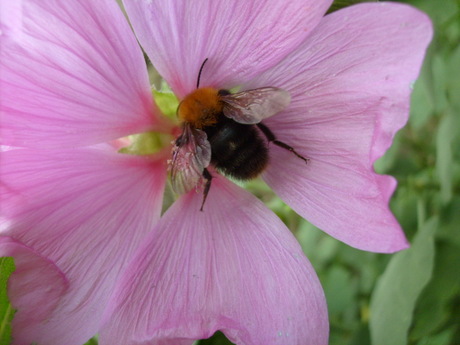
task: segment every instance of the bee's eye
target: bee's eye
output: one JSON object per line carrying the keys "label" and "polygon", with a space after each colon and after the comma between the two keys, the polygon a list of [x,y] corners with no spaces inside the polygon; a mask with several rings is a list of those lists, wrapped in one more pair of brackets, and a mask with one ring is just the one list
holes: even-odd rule
{"label": "bee's eye", "polygon": [[221,96],[229,95],[231,94],[228,90],[222,89],[220,90],[218,90],[218,95]]}

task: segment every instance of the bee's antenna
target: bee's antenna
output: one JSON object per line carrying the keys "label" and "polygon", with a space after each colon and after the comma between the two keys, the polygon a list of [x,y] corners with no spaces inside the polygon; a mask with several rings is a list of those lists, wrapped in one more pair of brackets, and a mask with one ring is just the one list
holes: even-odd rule
{"label": "bee's antenna", "polygon": [[200,68],[197,81],[197,90],[199,87],[201,74],[204,66],[208,59],[207,57],[203,62]]}

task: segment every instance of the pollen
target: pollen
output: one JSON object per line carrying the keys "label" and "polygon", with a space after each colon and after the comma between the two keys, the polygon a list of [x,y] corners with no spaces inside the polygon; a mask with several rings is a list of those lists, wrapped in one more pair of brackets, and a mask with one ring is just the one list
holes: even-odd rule
{"label": "pollen", "polygon": [[211,126],[217,122],[217,115],[222,112],[222,104],[219,98],[218,90],[213,88],[201,88],[194,91],[185,97],[179,105],[178,112],[178,116],[182,121],[190,123],[197,128],[202,128],[207,126]]}

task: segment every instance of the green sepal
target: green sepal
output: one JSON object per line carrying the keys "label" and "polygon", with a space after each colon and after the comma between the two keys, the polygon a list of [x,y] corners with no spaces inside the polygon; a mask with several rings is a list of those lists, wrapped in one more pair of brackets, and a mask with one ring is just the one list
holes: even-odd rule
{"label": "green sepal", "polygon": [[8,298],[7,291],[7,283],[11,273],[15,270],[15,266],[13,258],[9,257],[0,258],[0,345],[6,345],[10,344],[11,338],[11,322],[13,318],[15,312],[12,308]]}
{"label": "green sepal", "polygon": [[167,117],[172,119],[176,119],[176,114],[179,103],[178,98],[168,89],[164,86],[162,87],[163,91],[151,90],[156,104],[163,114]]}

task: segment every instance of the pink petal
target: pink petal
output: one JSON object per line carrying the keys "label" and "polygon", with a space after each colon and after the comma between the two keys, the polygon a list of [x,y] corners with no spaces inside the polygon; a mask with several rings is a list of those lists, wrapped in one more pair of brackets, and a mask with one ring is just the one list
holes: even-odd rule
{"label": "pink petal", "polygon": [[283,199],[301,215],[326,232],[352,246],[365,250],[381,252],[392,252],[408,247],[400,227],[388,208],[388,201],[397,183],[392,177],[375,174],[373,164],[391,144],[394,134],[407,122],[411,87],[418,74],[426,48],[432,36],[431,22],[424,14],[406,5],[384,3],[353,6],[325,17],[306,42],[278,66],[247,85],[247,89],[268,85],[284,88],[291,93],[291,105],[286,111],[268,119],[266,123],[279,139],[295,147],[301,154],[311,159],[307,164],[285,150],[271,147],[271,165],[265,176],[266,180]]}
{"label": "pink petal", "polygon": [[20,333],[29,331],[26,328],[22,330],[23,325],[31,325],[45,320],[52,315],[53,311],[57,306],[60,298],[62,298],[68,290],[69,286],[68,282],[65,276],[54,263],[41,256],[26,246],[10,238],[1,236],[0,239],[0,256],[11,256],[15,258],[15,263],[16,269],[11,276],[8,284],[10,299],[13,303],[13,308],[20,310],[28,309],[29,313],[17,312],[13,321],[14,327],[13,337],[17,340],[14,344],[20,344],[23,337]]}
{"label": "pink petal", "polygon": [[[18,253],[17,260],[23,260],[24,255],[35,255],[39,260],[47,261],[54,271],[60,272],[68,286],[65,291],[60,290],[52,295],[53,300],[44,299],[45,295],[40,291],[10,291],[13,305],[18,307],[14,322],[15,345],[35,343],[51,345],[81,345],[98,331],[102,317],[115,284],[133,253],[159,218],[166,172],[164,161],[153,160],[141,157],[118,154],[100,149],[89,149],[38,151],[21,149],[2,152],[1,215],[3,219],[1,226],[2,234],[20,243],[29,253]],[[31,270],[28,274],[17,276],[12,284],[25,288],[43,284],[35,280],[39,271]],[[45,314],[35,314],[36,307],[53,303],[53,307]],[[21,298],[15,299],[20,294],[35,298],[33,304],[25,304]],[[50,272],[45,281],[49,283],[57,273]],[[37,263],[38,269],[45,264]],[[54,289],[52,284],[47,289]]]}
{"label": "pink petal", "polygon": [[39,142],[41,146],[56,147],[94,144],[150,129],[159,123],[152,100],[145,62],[141,51],[131,30],[122,13],[114,1],[109,0],[95,1],[83,1],[73,0],[59,1],[23,0],[19,3],[8,0],[1,0],[2,11],[8,11],[9,15],[2,16],[0,26],[2,33],[0,37],[2,48],[0,54],[0,90],[2,97],[0,112],[2,119],[1,132],[2,144],[33,147]]}
{"label": "pink petal", "polygon": [[139,40],[156,68],[173,89],[178,96],[182,97],[196,88],[198,72],[203,61],[209,58],[202,74],[200,86],[211,86],[223,88],[233,87],[249,80],[256,75],[273,66],[293,50],[311,31],[317,24],[330,5],[331,0],[293,0],[286,2],[275,0],[241,0],[225,1],[203,0],[186,1],[166,0],[159,1],[145,0],[124,0],[125,6]]}
{"label": "pink petal", "polygon": [[283,223],[256,198],[223,178],[215,178],[203,212],[199,211],[202,200],[201,193],[190,192],[177,201],[163,216],[151,237],[132,263],[116,296],[119,303],[106,329],[101,332],[100,344],[121,344],[125,345],[144,344],[178,344],[180,340],[185,344],[191,344],[191,340],[210,337],[216,330],[222,330],[231,341],[237,344],[327,345],[328,330],[327,311],[322,289],[316,275],[295,239]]}

